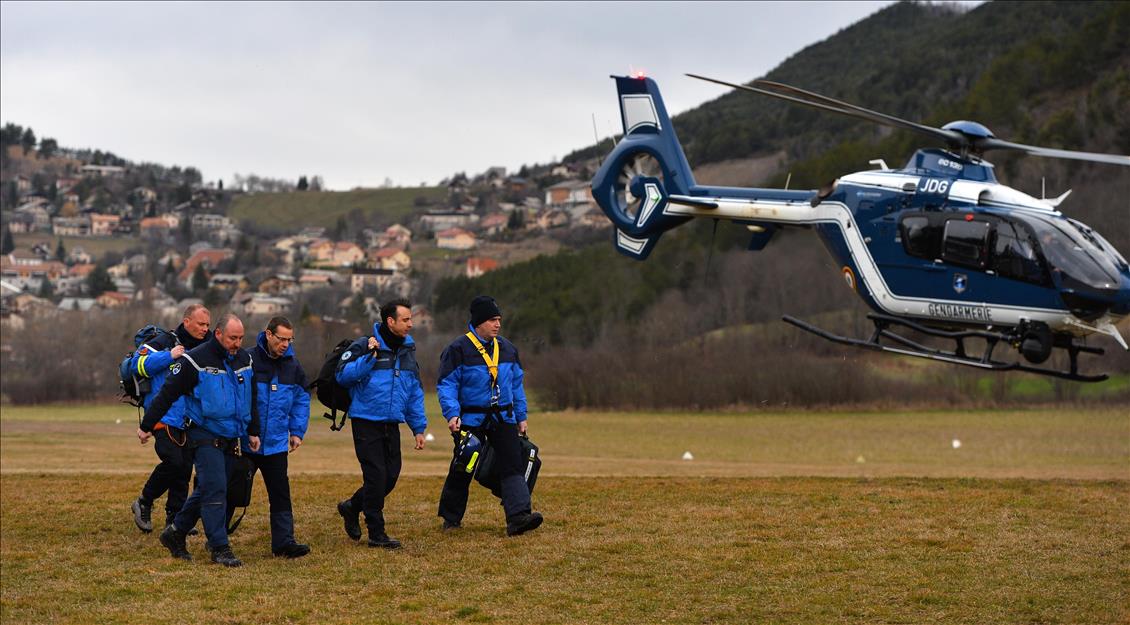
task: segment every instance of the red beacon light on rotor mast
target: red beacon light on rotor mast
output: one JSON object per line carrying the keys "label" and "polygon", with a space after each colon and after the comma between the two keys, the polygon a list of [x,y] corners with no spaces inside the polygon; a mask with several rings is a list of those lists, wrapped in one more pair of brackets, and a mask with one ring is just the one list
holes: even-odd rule
{"label": "red beacon light on rotor mast", "polygon": [[630,65],[629,70],[629,76],[636,79],[642,80],[646,78],[646,72],[641,69],[632,69]]}

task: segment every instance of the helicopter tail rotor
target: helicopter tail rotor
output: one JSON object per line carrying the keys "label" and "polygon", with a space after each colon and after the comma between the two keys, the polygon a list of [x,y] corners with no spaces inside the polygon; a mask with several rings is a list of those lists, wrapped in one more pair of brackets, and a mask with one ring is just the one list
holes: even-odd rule
{"label": "helicopter tail rotor", "polygon": [[640,76],[613,76],[617,86],[624,135],[592,180],[593,198],[615,226],[615,242],[617,250],[624,254],[641,260],[647,257],[663,233],[688,221],[689,217],[664,214],[668,199],[672,194],[685,195],[695,183],[689,165],[677,138],[656,83],[651,79]]}

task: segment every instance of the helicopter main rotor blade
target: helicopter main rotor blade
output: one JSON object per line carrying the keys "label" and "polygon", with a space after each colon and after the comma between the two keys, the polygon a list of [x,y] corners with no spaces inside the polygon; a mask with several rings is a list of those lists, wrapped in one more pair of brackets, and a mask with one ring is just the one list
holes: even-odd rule
{"label": "helicopter main rotor blade", "polygon": [[771,89],[797,94],[812,101],[842,108],[844,112],[853,111],[866,119],[891,126],[915,131],[942,139],[957,147],[968,143],[968,138],[960,132],[938,128],[921,124],[875,111],[800,88],[785,84],[766,80],[758,79],[752,83]]}
{"label": "helicopter main rotor blade", "polygon": [[689,77],[767,96],[896,128],[910,130],[945,141],[951,148],[960,150],[963,155],[969,150],[979,153],[997,149],[1018,151],[1036,156],[1079,160],[1119,165],[1130,166],[1130,156],[1084,152],[1041,147],[1011,142],[991,137],[968,135],[962,132],[920,124],[868,109],[786,84],[760,79],[753,81],[752,86],[732,83],[699,75],[688,73]]}
{"label": "helicopter main rotor blade", "polygon": [[753,83],[800,94],[806,97],[797,97],[760,88],[732,83],[699,75],[687,73],[686,76],[738,89],[748,91],[868,121],[896,128],[910,130],[941,139],[957,147],[969,144],[967,138],[960,133],[923,125],[873,111],[783,84],[769,81],[757,80]]}
{"label": "helicopter main rotor blade", "polygon": [[1080,160],[1120,165],[1130,166],[1130,156],[1065,150],[1026,145],[993,138],[984,138],[975,141],[973,145],[974,149],[982,152],[995,149],[999,149],[1021,151],[1034,156]]}

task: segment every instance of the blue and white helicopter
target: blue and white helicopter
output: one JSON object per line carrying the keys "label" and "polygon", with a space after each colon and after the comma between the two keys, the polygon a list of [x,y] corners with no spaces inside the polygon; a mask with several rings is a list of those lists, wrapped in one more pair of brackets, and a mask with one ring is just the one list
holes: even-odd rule
{"label": "blue and white helicopter", "polygon": [[[749,250],[763,250],[780,227],[799,226],[815,230],[838,265],[846,282],[875,312],[868,315],[876,329],[867,340],[838,336],[793,317],[783,316],[784,321],[837,343],[994,370],[1019,370],[1079,381],[1102,381],[1108,376],[1079,373],[1079,353],[1102,354],[1102,349],[1081,343],[1088,334],[1108,334],[1126,350],[1127,344],[1113,324],[1130,313],[1130,264],[1096,231],[1056,210],[1070,191],[1054,199],[1038,199],[997,182],[992,165],[981,156],[989,150],[1013,150],[1044,157],[1074,159],[1130,166],[1130,156],[1087,153],[1024,145],[997,139],[987,127],[973,121],[957,121],[938,128],[907,121],[780,83],[757,80],[746,86],[688,74],[695,78],[881,124],[928,134],[946,147],[919,149],[902,169],[891,169],[881,161],[871,161],[878,169],[845,175],[819,191],[700,186],[696,183],[654,80],[643,76],[615,76],[624,134],[591,181],[593,197],[615,226],[614,242],[618,252],[645,260],[663,233],[694,218],[727,219],[744,225],[753,233]],[[952,343],[952,349],[940,349],[896,332],[905,328]],[[1042,367],[1056,348],[1066,350],[1070,360],[1066,370]],[[1027,363],[994,359],[994,350],[1001,344],[1017,349]]]}

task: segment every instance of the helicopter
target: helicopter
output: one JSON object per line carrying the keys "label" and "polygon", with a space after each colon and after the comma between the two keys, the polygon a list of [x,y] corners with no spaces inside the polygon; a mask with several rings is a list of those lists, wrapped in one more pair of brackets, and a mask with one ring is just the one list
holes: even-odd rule
{"label": "helicopter", "polygon": [[[694,74],[688,77],[926,135],[942,145],[918,149],[901,169],[890,168],[881,159],[869,162],[877,168],[845,175],[817,190],[699,186],[695,180],[655,81],[641,74],[615,77],[624,134],[592,178],[592,197],[614,225],[613,242],[618,252],[641,261],[647,258],[663,233],[696,218],[723,219],[744,225],[752,234],[748,249],[763,250],[782,227],[814,229],[840,269],[844,281],[870,308],[874,331],[866,338],[843,337],[786,314],[783,321],[828,340],[845,345],[997,371],[1022,371],[1082,382],[1105,381],[1107,374],[1081,374],[1078,364],[1080,354],[1104,354],[1104,349],[1083,343],[1088,334],[1107,335],[1128,349],[1115,324],[1130,313],[1130,264],[1100,233],[1057,210],[1071,191],[1054,198],[1036,198],[998,182],[992,164],[983,157],[989,150],[1011,150],[1039,156],[1130,166],[1130,157],[1031,146],[998,139],[984,124],[958,120],[937,128],[894,117],[786,84],[761,79],[744,86]],[[1070,361],[1064,370],[1045,365],[1055,350],[1065,350]],[[912,333],[935,337],[924,342]],[[998,356],[1009,348],[1019,355]]]}

